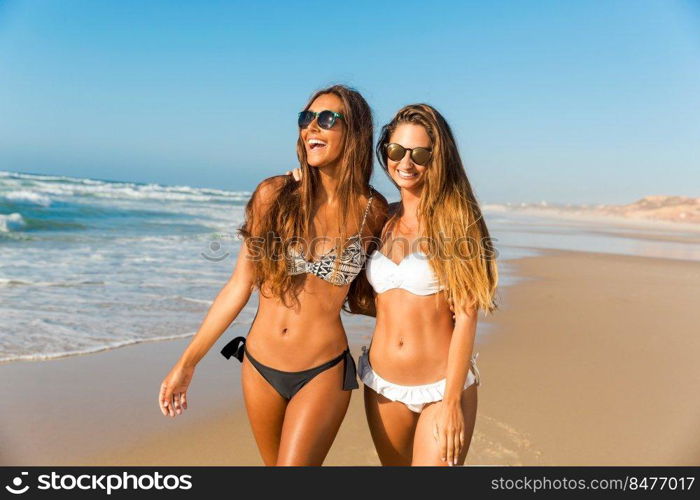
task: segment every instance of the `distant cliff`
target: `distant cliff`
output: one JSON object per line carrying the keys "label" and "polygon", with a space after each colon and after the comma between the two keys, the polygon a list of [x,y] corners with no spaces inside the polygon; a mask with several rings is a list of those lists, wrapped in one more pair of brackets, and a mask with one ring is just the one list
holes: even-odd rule
{"label": "distant cliff", "polygon": [[624,205],[613,205],[599,204],[595,205],[555,204],[543,201],[539,203],[525,203],[487,204],[483,206],[484,210],[494,212],[505,212],[510,211],[537,214],[541,215],[585,217],[596,216],[612,216],[636,219],[642,219],[700,224],[700,198],[677,196],[654,195],[645,197],[632,203]]}
{"label": "distant cliff", "polygon": [[700,198],[696,198],[677,196],[667,196],[657,195],[655,196],[648,196],[627,205],[604,205],[597,207],[601,212],[620,216],[636,218],[644,218],[679,222],[700,223]]}

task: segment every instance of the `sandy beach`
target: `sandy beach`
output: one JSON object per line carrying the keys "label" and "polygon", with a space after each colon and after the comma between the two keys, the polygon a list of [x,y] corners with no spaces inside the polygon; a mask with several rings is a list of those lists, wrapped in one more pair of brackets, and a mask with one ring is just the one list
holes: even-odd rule
{"label": "sandy beach", "polygon": [[[698,333],[700,281],[700,262],[596,253],[552,250],[508,262],[517,282],[500,290],[501,309],[486,321],[491,325],[476,341],[483,384],[479,390],[478,420],[466,465],[700,465],[700,402],[696,397],[700,384],[700,337]],[[261,465],[240,397],[239,362],[225,359],[217,352],[231,337],[226,333],[198,366],[189,394],[190,409],[174,419],[163,417],[156,404],[160,381],[190,339],[144,343],[99,353],[38,362],[17,362],[0,365],[0,465]],[[354,391],[350,409],[325,465],[379,465],[365,421],[361,391]],[[351,345],[356,360],[361,343]]]}
{"label": "sandy beach", "polygon": [[[29,467],[245,466],[244,474],[263,465],[243,401],[240,361],[220,355],[225,345],[249,332],[258,315],[258,291],[239,309],[246,244],[254,238],[255,281],[288,277],[325,288],[305,291],[319,327],[296,332],[310,311],[269,312],[268,333],[282,332],[291,353],[328,338],[327,308],[342,289],[329,283],[352,280],[376,250],[406,243],[404,256],[393,254],[375,287],[429,293],[431,274],[404,258],[420,250],[457,251],[498,262],[497,310],[479,314],[473,350],[480,377],[475,422],[465,466],[510,471],[488,485],[464,481],[457,494],[474,494],[473,486],[513,492],[569,489],[583,484],[564,476],[586,466],[651,466],[620,483],[619,467],[587,484],[588,490],[687,490],[700,467],[700,181],[698,138],[700,134],[700,0],[603,2],[472,1],[432,2],[54,2],[0,0],[0,466],[8,467],[7,491],[22,493]],[[188,409],[173,417],[163,415],[159,402],[161,385],[197,333],[218,297],[236,317],[196,367],[187,392]],[[360,380],[323,466],[381,466],[365,417],[363,384]],[[494,275],[491,262],[459,266],[441,266],[437,287],[490,299]],[[354,361],[371,342],[376,319],[340,313]],[[422,311],[397,290],[390,315],[410,320],[439,306],[426,296]],[[396,358],[410,359],[417,351],[402,324]],[[550,481],[528,481],[541,466],[561,466],[562,474]],[[174,481],[140,479],[139,490],[169,490]],[[430,319],[419,327],[436,344],[440,326]],[[286,252],[295,241],[307,251],[292,263]],[[300,26],[322,26],[315,37],[302,36]],[[696,466],[695,473],[669,474],[674,466]],[[67,491],[75,478],[48,478]],[[403,69],[387,57],[398,46]],[[309,412],[320,429],[325,415]],[[437,494],[455,494],[439,482]],[[286,435],[299,433],[287,419]],[[463,340],[454,338],[451,360]],[[36,489],[45,490],[44,478],[36,477]],[[420,367],[435,367],[432,355]],[[95,473],[93,491],[103,485]]]}

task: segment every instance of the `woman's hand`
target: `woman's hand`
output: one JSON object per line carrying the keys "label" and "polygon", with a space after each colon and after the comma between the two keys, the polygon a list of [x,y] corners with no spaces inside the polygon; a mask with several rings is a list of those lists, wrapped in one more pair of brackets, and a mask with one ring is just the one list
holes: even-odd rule
{"label": "woman's hand", "polygon": [[457,462],[464,445],[464,418],[460,401],[452,402],[445,402],[444,400],[438,403],[439,407],[436,413],[433,428],[433,434],[435,439],[439,446],[441,460],[446,461],[451,466]]}
{"label": "woman's hand", "polygon": [[194,366],[190,367],[177,363],[171,370],[162,382],[158,399],[160,409],[164,416],[174,417],[180,414],[188,408],[187,401],[186,392],[194,374]]}
{"label": "woman's hand", "polygon": [[295,181],[300,181],[302,177],[301,169],[302,168],[298,167],[291,171],[287,171],[285,175],[292,175]]}

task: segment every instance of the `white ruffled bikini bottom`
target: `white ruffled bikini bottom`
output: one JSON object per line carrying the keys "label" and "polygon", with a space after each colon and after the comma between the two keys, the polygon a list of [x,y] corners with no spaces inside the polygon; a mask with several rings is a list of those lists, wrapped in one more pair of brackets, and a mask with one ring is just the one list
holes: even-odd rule
{"label": "white ruffled bikini bottom", "polygon": [[[359,358],[358,375],[364,384],[391,401],[398,401],[403,403],[413,412],[420,413],[426,404],[443,400],[446,378],[430,384],[411,386],[400,385],[392,383],[384,379],[373,370],[369,362],[369,353],[366,346],[362,346],[363,352]],[[464,390],[473,384],[480,385],[480,374],[476,363],[479,353],[477,352],[471,356],[471,367],[467,375]]]}

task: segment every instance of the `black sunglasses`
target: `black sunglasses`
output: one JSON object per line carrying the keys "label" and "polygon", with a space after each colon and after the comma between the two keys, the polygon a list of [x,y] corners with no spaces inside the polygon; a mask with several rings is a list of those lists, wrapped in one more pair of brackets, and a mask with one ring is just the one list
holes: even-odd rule
{"label": "black sunglasses", "polygon": [[417,164],[423,166],[429,162],[432,152],[431,148],[416,147],[418,148],[406,148],[396,143],[387,143],[385,147],[388,158],[397,162],[403,159],[407,151],[411,152],[410,156],[412,161]]}
{"label": "black sunglasses", "polygon": [[298,118],[298,126],[303,129],[307,128],[316,117],[317,121],[319,127],[327,130],[332,128],[338,118],[343,119],[345,118],[342,114],[328,110],[317,112],[307,110],[299,113]]}

